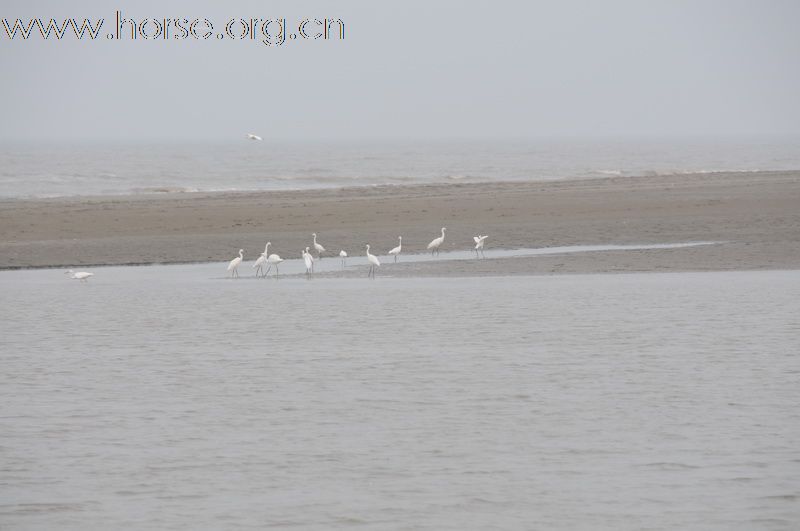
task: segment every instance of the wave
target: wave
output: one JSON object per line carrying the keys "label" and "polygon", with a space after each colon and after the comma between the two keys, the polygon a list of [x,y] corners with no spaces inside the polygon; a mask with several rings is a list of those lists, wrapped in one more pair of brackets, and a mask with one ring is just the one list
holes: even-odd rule
{"label": "wave", "polygon": [[453,174],[451,175],[445,175],[445,180],[450,181],[479,181],[483,180],[490,181],[493,180],[490,178],[474,176],[466,174]]}
{"label": "wave", "polygon": [[600,167],[596,169],[565,169],[558,171],[515,169],[497,174],[479,175],[467,173],[430,171],[420,172],[410,171],[406,174],[378,173],[364,175],[357,172],[332,176],[314,176],[295,174],[288,172],[267,177],[251,175],[231,179],[223,175],[207,175],[199,179],[186,176],[184,180],[192,185],[175,184],[173,178],[167,179],[168,183],[155,185],[145,182],[131,183],[122,178],[114,178],[108,173],[91,176],[59,175],[47,174],[31,181],[28,177],[14,176],[0,177],[0,199],[24,198],[43,199],[66,197],[93,196],[118,196],[144,194],[181,194],[223,192],[285,191],[373,186],[431,185],[488,182],[546,182],[579,179],[645,178],[674,175],[753,174],[768,171],[798,171],[793,170],[729,169],[714,168],[692,169],[617,169]]}
{"label": "wave", "polygon": [[723,168],[705,169],[677,169],[670,168],[666,169],[632,169],[628,170],[616,169],[593,169],[586,174],[612,178],[621,176],[630,177],[651,177],[675,175],[710,174],[727,173],[759,173],[765,171],[775,171],[773,170],[751,169],[727,169]]}
{"label": "wave", "polygon": [[621,170],[594,170],[594,173],[611,176],[621,176],[625,173]]}
{"label": "wave", "polygon": [[193,187],[169,186],[156,186],[152,187],[147,187],[131,188],[128,193],[133,194],[148,194],[171,193],[193,193],[202,191],[201,189]]}

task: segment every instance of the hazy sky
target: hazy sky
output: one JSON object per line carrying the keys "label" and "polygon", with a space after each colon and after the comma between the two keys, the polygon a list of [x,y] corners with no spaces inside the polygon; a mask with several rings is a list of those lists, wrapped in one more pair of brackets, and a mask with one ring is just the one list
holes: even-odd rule
{"label": "hazy sky", "polygon": [[[0,25],[1,106],[0,140],[56,139],[207,140],[237,138],[250,130],[270,139],[520,138],[548,136],[589,136],[800,135],[800,1],[588,1],[584,2],[340,1],[112,2],[98,0],[68,2],[3,1],[0,18],[63,17],[106,18],[99,40],[9,40]],[[345,41],[293,41],[271,48],[254,41],[184,40],[107,40],[104,35],[113,29],[115,9],[132,18],[208,18],[220,30],[230,18],[285,18],[291,27],[304,18],[339,18],[345,22]]]}

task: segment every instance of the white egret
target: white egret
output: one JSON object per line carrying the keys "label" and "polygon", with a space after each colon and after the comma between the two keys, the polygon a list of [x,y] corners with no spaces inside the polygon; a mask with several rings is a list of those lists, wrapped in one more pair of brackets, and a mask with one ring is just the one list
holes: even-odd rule
{"label": "white egret", "polygon": [[402,236],[398,236],[399,242],[398,246],[392,249],[388,252],[389,255],[393,255],[394,257],[394,261],[396,264],[397,260],[397,259],[400,254],[402,250]]}
{"label": "white egret", "polygon": [[313,245],[315,249],[318,253],[318,257],[321,261],[321,254],[326,251],[325,250],[325,249],[321,244],[317,243],[317,237],[316,233],[312,233],[313,239]]}
{"label": "white egret", "polygon": [[70,269],[64,273],[69,275],[71,279],[79,280],[85,282],[87,282],[90,277],[95,274],[88,272],[76,272]]}
{"label": "white egret", "polygon": [[313,273],[313,258],[308,251],[308,247],[302,251],[302,256],[305,264],[306,270],[306,275],[309,275]]}
{"label": "white egret", "polygon": [[483,253],[485,240],[488,238],[488,235],[480,235],[473,237],[476,245],[475,246],[476,258],[478,258],[478,252],[480,251],[481,256],[486,257]]}
{"label": "white egret", "polygon": [[340,250],[339,256],[340,256],[342,263],[342,269],[344,269],[346,265],[346,259],[348,255],[347,255],[346,251],[342,250]]}
{"label": "white egret", "polygon": [[[264,275],[266,277],[270,270],[273,265],[276,267],[276,278],[278,278],[278,266],[283,260],[278,254],[272,254],[267,256],[267,262],[269,263],[269,267]],[[268,249],[272,242],[267,242],[264,255],[266,256],[268,252]]]}
{"label": "white egret", "polygon": [[[256,276],[259,277],[259,272],[263,272],[263,267],[267,260],[267,254],[269,243],[266,244],[265,250],[253,264],[252,267],[256,269]],[[266,276],[266,274],[263,275]]]}
{"label": "white egret", "polygon": [[445,239],[446,228],[443,227],[441,230],[441,236],[433,240],[428,244],[427,249],[432,251],[432,256],[434,253],[438,254],[440,246],[441,246]]}
{"label": "white egret", "polygon": [[256,141],[262,141],[262,138],[259,136],[252,133],[248,133],[247,136],[248,139]]}
{"label": "white egret", "polygon": [[380,266],[380,262],[377,257],[369,253],[370,247],[369,243],[366,246],[366,256],[370,264],[370,269],[368,275],[368,277],[372,276],[374,279],[375,273],[375,268]]}
{"label": "white egret", "polygon": [[241,263],[243,259],[243,249],[239,249],[239,256],[230,261],[230,262],[226,270],[231,272],[231,277],[234,278],[234,274],[237,279],[239,277],[238,268]]}
{"label": "white egret", "polygon": [[313,274],[314,270],[314,264],[316,260],[315,260],[313,256],[309,251],[309,247],[305,247],[305,252],[309,259],[311,264],[311,271]]}

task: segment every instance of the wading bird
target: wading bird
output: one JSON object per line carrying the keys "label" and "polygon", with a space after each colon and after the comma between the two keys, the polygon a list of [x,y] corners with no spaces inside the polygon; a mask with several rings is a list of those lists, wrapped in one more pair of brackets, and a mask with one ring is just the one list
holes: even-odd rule
{"label": "wading bird", "polygon": [[475,247],[476,257],[477,259],[479,250],[481,255],[485,258],[484,252],[483,254],[485,240],[488,238],[488,235],[478,235],[473,238],[475,242]]}
{"label": "wading bird", "polygon": [[267,260],[267,251],[270,243],[267,243],[265,250],[253,264],[252,267],[256,269],[256,276],[258,277],[260,272],[263,272],[263,266]]}
{"label": "wading bird", "polygon": [[346,259],[348,255],[347,255],[346,251],[342,250],[340,250],[339,256],[340,256],[342,264],[342,269],[344,269],[346,265]]}
{"label": "wading bird", "polygon": [[428,244],[427,249],[432,251],[432,256],[434,253],[438,254],[440,246],[441,246],[445,239],[446,228],[443,227],[441,230],[441,236],[433,240]]}
{"label": "wading bird", "polygon": [[308,253],[309,248],[307,246],[306,249],[302,251],[302,255],[306,269],[306,275],[309,275],[313,273],[313,258],[309,252]]}
{"label": "wading bird", "polygon": [[317,243],[317,237],[316,233],[312,233],[313,239],[313,245],[315,249],[318,253],[318,257],[321,261],[321,254],[326,251],[325,250],[325,249],[321,244]]}
{"label": "wading bird", "polygon": [[227,271],[231,272],[231,277],[233,278],[235,274],[236,279],[239,277],[238,268],[241,263],[243,259],[243,249],[239,249],[239,256],[231,260],[227,268]]}
{"label": "wading bird", "polygon": [[388,252],[389,255],[393,255],[394,257],[394,262],[396,263],[399,256],[402,250],[402,236],[398,236],[399,242],[398,246],[392,249]]}
{"label": "wading bird", "polygon": [[305,250],[306,255],[308,256],[311,263],[311,271],[313,274],[314,270],[314,265],[316,261],[316,260],[313,256],[309,251],[309,247],[306,247]]}
{"label": "wading bird", "polygon": [[87,282],[90,277],[95,274],[88,272],[76,272],[70,269],[64,273],[69,275],[71,279],[79,280],[85,282]]}
{"label": "wading bird", "polygon": [[371,276],[373,279],[375,276],[375,268],[380,266],[380,263],[378,259],[375,255],[370,254],[369,249],[370,251],[370,246],[368,243],[366,246],[366,256],[370,264],[370,269],[368,274],[368,278]]}
{"label": "wading bird", "polygon": [[[274,264],[276,269],[276,273],[275,277],[278,278],[278,266],[283,260],[279,255],[275,254],[270,254],[272,255],[268,255],[267,262],[269,266],[264,276],[265,278]],[[272,242],[267,242],[264,255],[267,255],[268,249]]]}
{"label": "wading bird", "polygon": [[259,136],[252,133],[248,133],[247,136],[248,139],[256,141],[262,141],[262,138]]}

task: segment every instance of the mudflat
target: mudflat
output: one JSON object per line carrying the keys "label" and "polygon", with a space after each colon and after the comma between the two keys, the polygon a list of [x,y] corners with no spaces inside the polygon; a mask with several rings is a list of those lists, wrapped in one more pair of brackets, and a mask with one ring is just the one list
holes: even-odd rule
{"label": "mudflat", "polygon": [[487,253],[493,248],[527,248],[589,244],[635,244],[718,241],[720,245],[669,249],[600,252],[450,263],[427,263],[410,268],[397,268],[394,274],[455,274],[474,275],[576,272],[800,269],[800,171],[776,172],[718,173],[560,181],[347,188],[327,190],[221,193],[179,193],[0,201],[0,269],[17,268],[228,261],[243,247],[246,260],[254,260],[270,240],[270,251],[295,259],[310,242],[313,231],[332,257],[344,248],[352,256],[363,254],[366,242],[382,255],[397,244],[397,236],[403,235],[403,253],[425,252],[426,244],[439,235],[441,227],[448,228],[443,250],[470,249],[473,235],[488,234]]}

